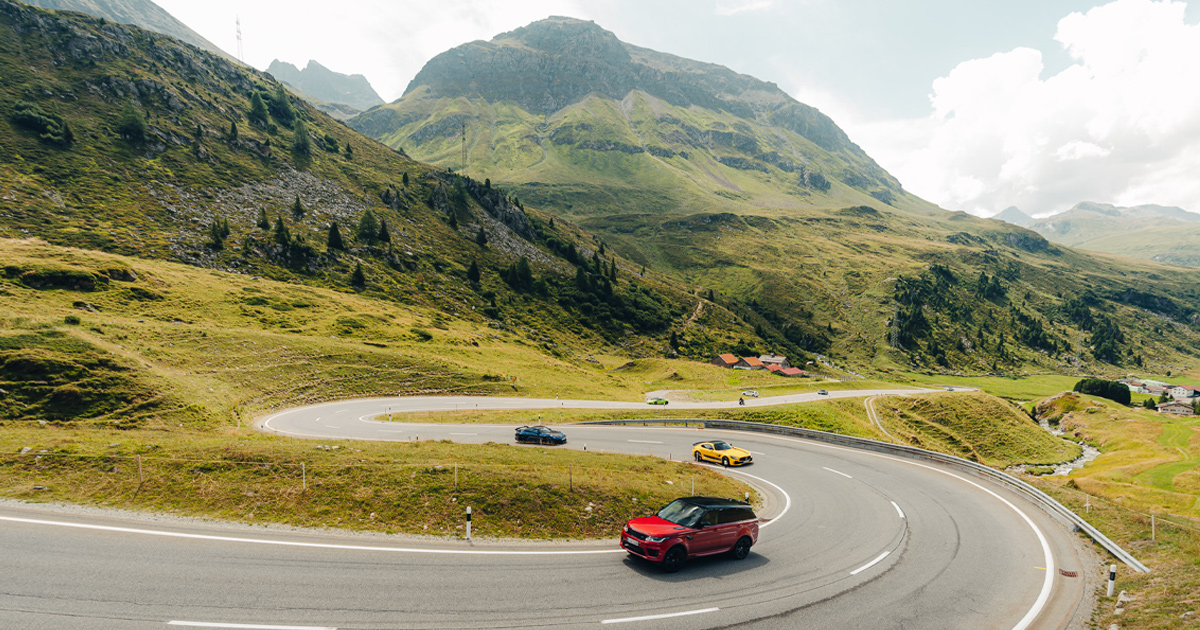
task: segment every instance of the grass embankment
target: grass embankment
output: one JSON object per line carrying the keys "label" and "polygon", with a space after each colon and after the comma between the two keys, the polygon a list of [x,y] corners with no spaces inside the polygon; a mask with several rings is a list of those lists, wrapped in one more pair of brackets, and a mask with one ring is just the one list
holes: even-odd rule
{"label": "grass embankment", "polygon": [[485,537],[556,538],[572,539],[612,537],[627,519],[647,514],[680,495],[697,494],[740,497],[751,488],[709,469],[647,457],[494,444],[465,445],[442,442],[391,443],[294,441],[244,431],[205,435],[152,432],[81,432],[58,428],[26,429],[7,427],[0,435],[0,487],[4,496],[37,502],[58,501],[250,522],[445,536],[459,534],[466,505],[473,508],[474,534]]}
{"label": "grass embankment", "polygon": [[1071,394],[1038,405],[1041,415],[1075,437],[1099,447],[1103,453],[1092,463],[1066,477],[1045,477],[1028,479],[1085,518],[1150,568],[1149,574],[1137,574],[1119,567],[1117,591],[1127,591],[1134,599],[1119,605],[1115,598],[1102,598],[1093,621],[1094,627],[1155,628],[1191,627],[1200,612],[1200,489],[1200,419],[1166,415],[1135,407],[1125,407],[1101,398]]}

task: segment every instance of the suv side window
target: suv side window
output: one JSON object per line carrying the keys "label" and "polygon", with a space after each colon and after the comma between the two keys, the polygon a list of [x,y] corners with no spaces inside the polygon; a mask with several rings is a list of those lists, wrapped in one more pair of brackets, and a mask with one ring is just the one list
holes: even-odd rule
{"label": "suv side window", "polygon": [[720,516],[722,511],[717,509],[711,509],[706,512],[700,520],[700,524],[703,526],[712,526],[721,523]]}
{"label": "suv side window", "polygon": [[754,519],[755,517],[752,510],[747,508],[737,508],[731,507],[722,509],[721,523],[730,523]]}

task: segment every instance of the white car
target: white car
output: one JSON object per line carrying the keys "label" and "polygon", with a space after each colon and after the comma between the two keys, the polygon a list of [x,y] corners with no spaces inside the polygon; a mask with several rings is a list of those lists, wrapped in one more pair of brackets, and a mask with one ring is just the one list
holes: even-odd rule
{"label": "white car", "polygon": [[756,398],[759,397],[759,392],[755,390],[747,390],[742,392],[742,395],[746,397],[752,397]]}

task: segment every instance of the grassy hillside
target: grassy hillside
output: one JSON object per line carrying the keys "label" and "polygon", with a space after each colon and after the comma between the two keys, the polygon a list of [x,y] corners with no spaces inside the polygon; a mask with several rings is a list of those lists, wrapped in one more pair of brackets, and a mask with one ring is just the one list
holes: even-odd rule
{"label": "grassy hillside", "polygon": [[[401,99],[358,116],[350,125],[423,160],[490,179],[530,203],[596,234],[628,260],[700,288],[701,310],[713,304],[728,309],[756,329],[745,349],[822,354],[858,373],[897,369],[941,374],[1118,373],[1132,369],[1179,370],[1194,366],[1200,341],[1200,298],[1195,271],[1070,250],[1050,243],[1036,233],[1001,222],[941,210],[903,190],[827,118],[789,98],[776,87],[721,68],[629,46],[594,24],[551,18],[483,42],[468,43],[432,59]],[[680,354],[700,358],[711,348],[701,329],[685,324],[676,332]],[[571,79],[556,80],[569,68]]]}

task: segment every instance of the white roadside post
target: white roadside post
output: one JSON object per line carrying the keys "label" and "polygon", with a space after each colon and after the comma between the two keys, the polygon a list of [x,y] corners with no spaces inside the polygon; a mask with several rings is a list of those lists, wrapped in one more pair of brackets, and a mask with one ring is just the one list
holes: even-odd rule
{"label": "white roadside post", "polygon": [[[466,506],[466,513],[465,537],[468,541],[471,539],[472,517],[472,510],[470,506]],[[1111,590],[1111,583],[1110,585],[1110,592]]]}
{"label": "white roadside post", "polygon": [[1110,565],[1109,579],[1107,585],[1107,596],[1112,597],[1114,592],[1116,571],[1116,565]]}

